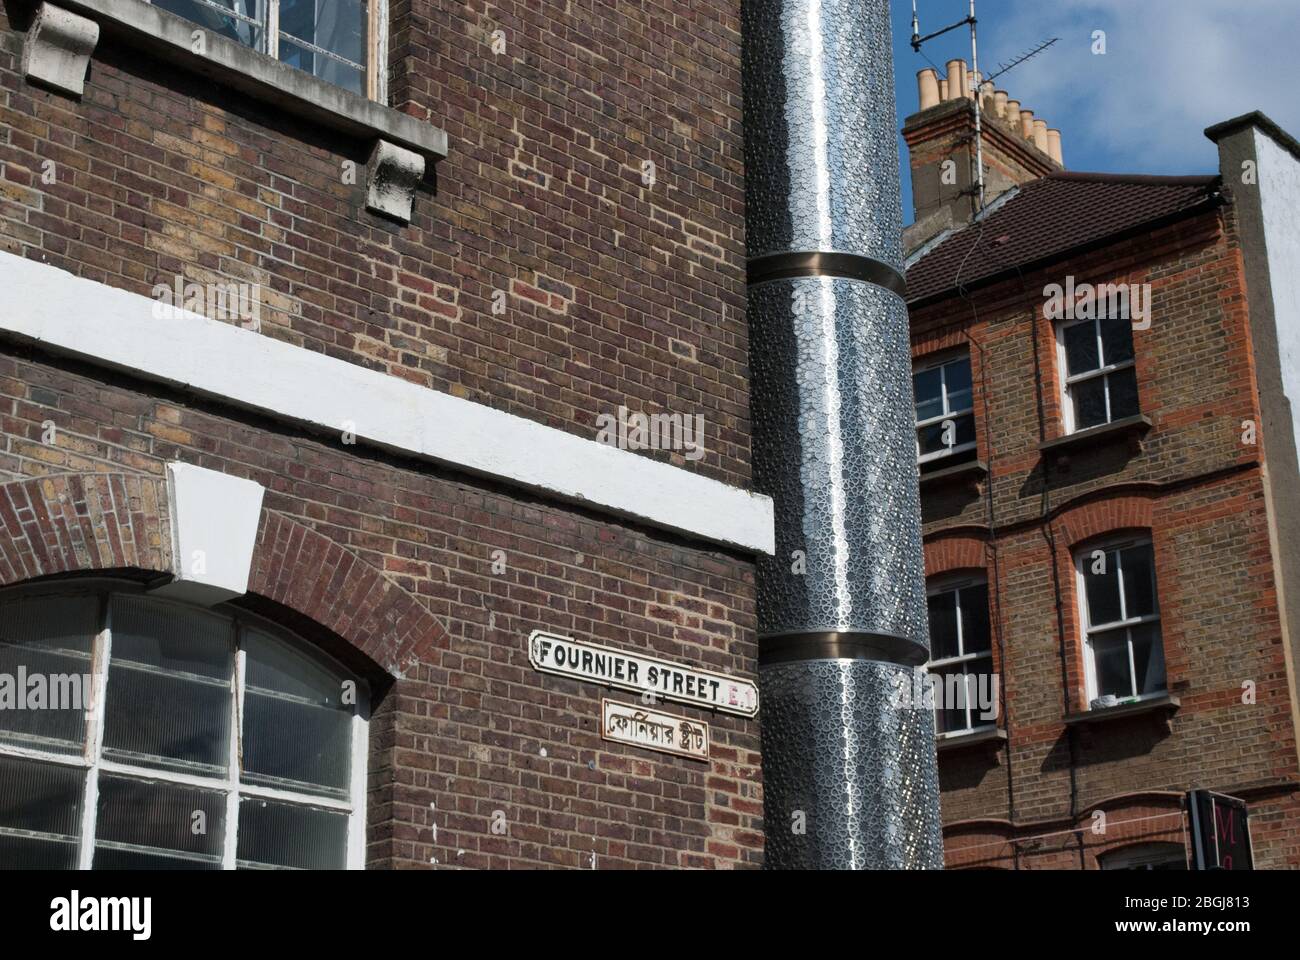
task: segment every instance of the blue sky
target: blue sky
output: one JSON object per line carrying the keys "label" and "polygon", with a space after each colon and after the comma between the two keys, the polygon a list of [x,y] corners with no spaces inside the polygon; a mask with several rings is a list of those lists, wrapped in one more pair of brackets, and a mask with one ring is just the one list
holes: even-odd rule
{"label": "blue sky", "polygon": [[[1217,172],[1216,150],[1202,132],[1210,125],[1258,108],[1290,133],[1300,138],[1300,0],[977,0],[981,67],[984,73],[1050,37],[1061,38],[1050,49],[998,79],[995,84],[1062,132],[1065,166],[1071,170],[1178,175]],[[911,0],[892,0],[898,97],[898,124],[917,109],[916,71],[931,65],[970,55],[969,31],[963,28],[925,45],[923,58],[911,50]],[[917,0],[923,35],[965,17],[969,0]],[[900,139],[905,223],[912,220],[905,144]],[[1107,54],[1093,55],[1093,31],[1105,30]]]}

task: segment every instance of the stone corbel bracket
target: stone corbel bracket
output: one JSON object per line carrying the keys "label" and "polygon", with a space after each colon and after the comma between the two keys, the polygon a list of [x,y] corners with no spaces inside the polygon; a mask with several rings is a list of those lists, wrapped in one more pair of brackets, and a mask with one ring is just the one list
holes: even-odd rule
{"label": "stone corbel bracket", "polygon": [[44,1],[38,9],[24,44],[22,68],[27,79],[78,97],[82,96],[89,59],[99,40],[99,23]]}
{"label": "stone corbel bracket", "polygon": [[411,222],[415,192],[425,173],[425,158],[418,153],[383,139],[375,141],[368,163],[367,209],[403,223]]}

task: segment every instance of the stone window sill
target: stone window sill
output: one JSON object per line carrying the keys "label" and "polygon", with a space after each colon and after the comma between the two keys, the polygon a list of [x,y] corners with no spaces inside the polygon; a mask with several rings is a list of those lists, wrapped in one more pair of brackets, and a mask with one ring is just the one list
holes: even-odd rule
{"label": "stone window sill", "polygon": [[23,71],[26,77],[48,88],[76,96],[82,95],[87,66],[101,32],[273,107],[371,145],[367,208],[395,219],[409,223],[415,189],[436,162],[447,156],[448,138],[444,130],[306,73],[213,32],[203,31],[203,53],[196,52],[194,35],[201,27],[141,0],[60,0],[59,4],[41,2],[24,44]]}
{"label": "stone window sill", "polygon": [[967,483],[974,484],[985,478],[988,473],[987,465],[981,460],[970,460],[953,466],[921,473],[919,477],[920,488],[923,494],[942,487]]}
{"label": "stone window sill", "polygon": [[936,739],[936,748],[939,753],[949,752],[981,745],[1000,745],[1008,739],[1005,730],[992,726],[953,736],[938,735]]}
{"label": "stone window sill", "polygon": [[1147,714],[1172,714],[1180,708],[1180,699],[1172,694],[1165,694],[1160,696],[1112,707],[1084,710],[1067,715],[1064,720],[1066,725],[1086,725],[1124,719]]}
{"label": "stone window sill", "polygon": [[1067,460],[1072,455],[1113,442],[1126,440],[1140,449],[1141,438],[1152,428],[1152,421],[1147,415],[1139,414],[1107,424],[1072,433],[1040,444],[1038,449],[1045,456],[1055,460]]}

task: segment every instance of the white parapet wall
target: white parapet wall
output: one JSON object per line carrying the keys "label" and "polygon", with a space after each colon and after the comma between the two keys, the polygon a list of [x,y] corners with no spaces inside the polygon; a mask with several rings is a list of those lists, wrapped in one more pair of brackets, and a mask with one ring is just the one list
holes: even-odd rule
{"label": "white parapet wall", "polygon": [[56,267],[0,252],[0,335],[35,342],[47,349],[294,423],[342,435],[349,432],[361,442],[511,484],[557,499],[711,543],[755,553],[774,550],[773,506],[770,498],[611,446],[276,340],[262,334],[179,309],[159,318],[154,299],[78,277]]}

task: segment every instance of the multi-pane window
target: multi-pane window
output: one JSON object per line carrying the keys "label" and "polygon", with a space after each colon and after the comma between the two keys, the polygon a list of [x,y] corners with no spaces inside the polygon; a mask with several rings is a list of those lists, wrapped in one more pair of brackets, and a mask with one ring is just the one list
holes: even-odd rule
{"label": "multi-pane window", "polygon": [[363,804],[367,691],[363,683],[273,628],[242,613],[218,613],[132,593],[55,590],[6,596],[0,603],[0,706],[0,759],[0,867],[225,869],[338,868],[363,865]]}
{"label": "multi-pane window", "polygon": [[[927,670],[934,678],[937,732],[944,735],[965,732],[996,722],[988,703],[982,707],[979,701],[982,693],[986,698],[995,691],[992,683],[992,657],[987,583],[966,581],[932,589],[927,597],[931,653]],[[956,699],[950,695],[960,690],[964,694]]]}
{"label": "multi-pane window", "polygon": [[1111,695],[1118,700],[1162,694],[1167,686],[1161,636],[1153,552],[1151,542],[1131,542],[1085,549],[1076,558],[1081,590],[1090,700]]}
{"label": "multi-pane window", "polygon": [[156,5],[236,42],[249,46],[317,77],[372,99],[382,100],[382,64],[378,55],[382,48],[384,0],[150,0]]}
{"label": "multi-pane window", "polygon": [[1064,377],[1064,406],[1067,434],[1138,415],[1139,407],[1132,328],[1126,299],[1122,299],[1114,316],[1080,321],[1059,326],[1060,352]]}
{"label": "multi-pane window", "polygon": [[974,459],[976,455],[976,440],[973,407],[971,368],[968,356],[946,358],[919,365],[914,369],[913,378],[918,459],[922,472]]}

